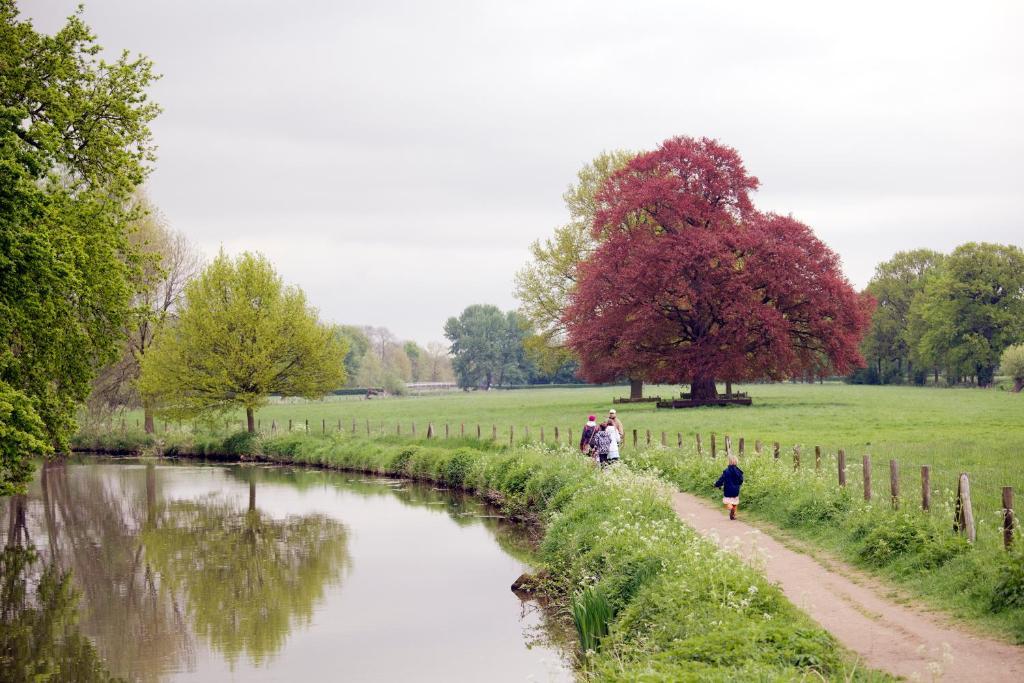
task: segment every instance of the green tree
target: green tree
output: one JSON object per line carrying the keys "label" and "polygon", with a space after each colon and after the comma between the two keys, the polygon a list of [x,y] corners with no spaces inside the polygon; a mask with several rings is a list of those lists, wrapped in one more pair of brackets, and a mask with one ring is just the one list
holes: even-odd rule
{"label": "green tree", "polygon": [[350,325],[340,325],[335,328],[335,335],[347,345],[347,351],[344,358],[344,365],[349,384],[356,382],[360,372],[360,363],[370,348],[371,344],[370,339],[361,327]]}
{"label": "green tree", "polygon": [[410,362],[411,381],[416,382],[424,381],[427,369],[427,352],[414,341],[406,341],[403,345],[403,349]]}
{"label": "green tree", "polygon": [[1021,392],[1024,387],[1024,343],[1009,346],[1003,351],[1000,361],[1000,371],[1005,375],[1011,378],[1014,383],[1013,392]]}
{"label": "green tree", "polygon": [[528,376],[528,367],[522,342],[529,334],[528,324],[515,312],[504,313],[495,306],[478,304],[467,307],[458,318],[450,317],[445,326],[445,335],[451,343],[450,351],[453,357],[453,367],[461,387],[479,387],[488,389],[496,385],[510,384],[525,381]]}
{"label": "green tree", "polygon": [[272,393],[317,398],[343,385],[345,378],[343,361],[347,348],[330,327],[321,324],[299,287],[286,287],[267,259],[247,252],[232,260],[222,252],[207,268],[186,287],[184,302],[176,325],[158,337],[144,359],[139,384],[144,400],[152,400],[162,414],[186,418],[244,407],[250,433],[255,431],[254,413]]}
{"label": "green tree", "polygon": [[[576,287],[578,265],[589,258],[600,245],[600,239],[595,239],[592,233],[595,215],[599,207],[597,193],[611,175],[622,168],[636,155],[632,152],[617,150],[604,152],[579,170],[575,184],[571,185],[562,196],[569,214],[569,221],[555,229],[553,236],[543,241],[535,241],[530,246],[532,260],[517,273],[515,279],[515,294],[521,303],[520,312],[537,331],[537,339],[530,344],[531,354],[547,366],[564,361],[568,352],[564,345],[565,330],[562,320],[562,314],[571,293]],[[642,379],[631,380],[631,394],[638,393],[642,396]]]}
{"label": "green tree", "polygon": [[914,374],[911,353],[913,342],[909,329],[912,306],[915,299],[924,289],[925,284],[940,271],[944,257],[941,253],[926,249],[896,253],[891,259],[877,266],[873,277],[866,289],[877,300],[877,306],[873,314],[871,327],[863,342],[862,351],[868,362],[875,365],[879,378],[886,377],[885,363],[890,363],[896,377],[902,376],[904,369],[909,379]]}
{"label": "green tree", "polygon": [[132,292],[129,282],[138,262],[126,236],[133,217],[130,195],[146,175],[154,154],[148,126],[160,109],[146,98],[146,90],[155,77],[149,59],[123,54],[111,63],[100,59],[95,37],[76,13],[52,37],[37,32],[29,21],[20,20],[14,0],[0,0],[0,323],[0,394],[38,417],[45,437],[44,448],[38,448],[38,434],[20,429],[35,419],[6,425],[0,432],[4,460],[0,475],[0,489],[22,488],[27,470],[18,463],[33,453],[67,449],[77,405],[88,396],[96,370],[114,359],[128,317]]}
{"label": "green tree", "polygon": [[921,332],[917,342],[919,356],[941,363],[946,369],[948,380],[970,376],[980,386],[990,386],[1003,349],[1024,338],[1024,251],[1015,246],[984,243],[968,243],[958,247],[946,259],[940,274],[928,282],[922,295],[914,304],[919,307],[920,321],[914,332]]}
{"label": "green tree", "polygon": [[93,384],[93,390],[87,402],[92,415],[103,415],[116,408],[143,404],[144,428],[147,433],[154,433],[153,405],[139,398],[137,385],[142,359],[164,328],[174,322],[187,284],[201,268],[201,258],[184,234],[171,229],[166,220],[144,193],[138,192],[135,201],[140,214],[129,234],[129,241],[140,257],[140,265],[132,282],[135,292],[132,302],[132,311],[125,329],[123,347],[118,359],[101,370]]}

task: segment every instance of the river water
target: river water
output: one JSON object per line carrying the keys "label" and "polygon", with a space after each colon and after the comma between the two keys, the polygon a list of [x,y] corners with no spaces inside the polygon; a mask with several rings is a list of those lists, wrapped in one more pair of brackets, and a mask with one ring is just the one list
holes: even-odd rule
{"label": "river water", "polygon": [[519,600],[508,587],[528,567],[529,543],[525,530],[500,519],[474,498],[412,482],[298,468],[87,458],[68,464],[42,466],[25,496],[0,499],[0,527],[5,545],[0,568],[0,656],[4,680],[17,680],[31,671],[76,671],[78,680],[103,680],[107,675],[142,681],[572,681],[572,670],[556,643],[558,631],[536,603]]}

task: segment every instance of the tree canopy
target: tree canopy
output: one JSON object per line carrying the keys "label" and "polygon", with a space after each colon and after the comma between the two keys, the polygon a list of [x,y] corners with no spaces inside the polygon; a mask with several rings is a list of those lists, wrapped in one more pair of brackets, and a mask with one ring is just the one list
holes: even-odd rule
{"label": "tree canopy", "polygon": [[453,367],[461,387],[477,387],[488,389],[492,386],[524,382],[527,378],[523,341],[528,334],[523,320],[513,311],[503,312],[495,306],[478,304],[469,306],[457,317],[449,318],[445,325],[445,335],[451,343],[450,351],[453,357]]}
{"label": "tree canopy", "polygon": [[596,197],[600,205],[592,230],[593,237],[604,236],[600,249],[580,267],[580,281],[563,316],[570,345],[581,358],[581,373],[591,381],[606,381],[638,373],[647,380],[691,384],[694,399],[716,396],[715,380],[777,379],[805,372],[844,371],[861,362],[858,344],[868,321],[869,303],[859,298],[840,271],[838,256],[816,238],[810,228],[790,217],[756,212],[748,195],[759,183],[746,171],[737,152],[712,140],[681,137],[668,140],[657,150],[639,155],[610,177]]}
{"label": "tree canopy", "polygon": [[186,287],[184,301],[176,325],[157,338],[143,360],[140,388],[146,400],[152,400],[162,414],[191,418],[206,413],[219,413],[238,407],[246,408],[249,431],[254,431],[254,411],[265,404],[270,393],[317,398],[341,386],[346,378],[343,361],[348,347],[332,328],[321,324],[299,288],[285,285],[270,263],[260,255],[245,253],[233,259],[222,253]]}
{"label": "tree canopy", "polygon": [[14,0],[0,0],[0,239],[0,398],[0,410],[15,410],[23,417],[0,430],[0,495],[20,488],[28,475],[23,460],[31,454],[67,448],[77,405],[87,397],[97,369],[114,359],[128,315],[132,293],[129,281],[138,261],[126,236],[134,213],[129,197],[146,175],[154,155],[148,125],[160,110],[145,95],[155,77],[149,59],[122,54],[113,62],[101,61],[95,37],[76,13],[52,37],[35,31],[31,23],[20,19]]}

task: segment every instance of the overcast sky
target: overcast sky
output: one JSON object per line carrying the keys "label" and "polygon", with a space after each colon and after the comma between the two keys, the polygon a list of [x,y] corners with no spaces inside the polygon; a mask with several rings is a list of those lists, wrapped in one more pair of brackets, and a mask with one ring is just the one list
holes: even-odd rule
{"label": "overcast sky", "polygon": [[[150,56],[163,76],[152,93],[165,110],[153,126],[160,157],[149,184],[150,194],[172,223],[205,252],[256,250],[269,256],[287,281],[301,285],[327,321],[388,326],[403,339],[443,340],[443,320],[475,302],[514,308],[513,275],[528,259],[527,247],[566,219],[560,196],[581,165],[606,148],[651,149],[671,135],[710,136],[736,148],[762,186],[753,199],[760,209],[794,214],[841,255],[848,278],[860,289],[878,263],[899,250],[926,246],[945,251],[969,239],[1021,244],[1024,173],[1024,3],[1018,2],[585,2],[457,2],[294,0],[86,0],[85,17],[109,52],[126,48]],[[80,0],[22,0],[21,9],[42,31],[53,32]]]}

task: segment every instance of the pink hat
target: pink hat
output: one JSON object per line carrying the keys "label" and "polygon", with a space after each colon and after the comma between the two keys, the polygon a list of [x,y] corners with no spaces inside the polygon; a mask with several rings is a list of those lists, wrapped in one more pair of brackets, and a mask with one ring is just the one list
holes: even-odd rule
{"label": "pink hat", "polygon": [[588,417],[588,421],[595,421],[596,419],[597,418],[593,415],[589,415]]}

